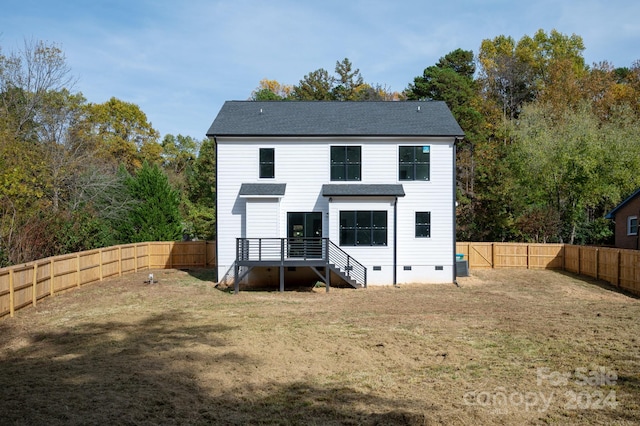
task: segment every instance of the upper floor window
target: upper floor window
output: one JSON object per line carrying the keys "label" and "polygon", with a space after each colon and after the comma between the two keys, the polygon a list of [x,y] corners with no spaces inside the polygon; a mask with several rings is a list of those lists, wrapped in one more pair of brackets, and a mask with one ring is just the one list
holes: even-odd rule
{"label": "upper floor window", "polygon": [[415,212],[415,238],[429,238],[431,237],[430,233],[431,229],[431,212]]}
{"label": "upper floor window", "polygon": [[629,216],[627,219],[627,235],[638,235],[638,217],[636,216]]}
{"label": "upper floor window", "polygon": [[260,148],[259,153],[259,178],[275,178],[275,157],[274,148]]}
{"label": "upper floor window", "polygon": [[330,156],[331,166],[330,177],[331,181],[361,181],[361,146],[331,146],[331,151]]}
{"label": "upper floor window", "polygon": [[387,246],[387,211],[340,211],[340,246]]}
{"label": "upper floor window", "polygon": [[399,180],[403,181],[422,180],[428,181],[430,178],[430,146],[399,146]]}

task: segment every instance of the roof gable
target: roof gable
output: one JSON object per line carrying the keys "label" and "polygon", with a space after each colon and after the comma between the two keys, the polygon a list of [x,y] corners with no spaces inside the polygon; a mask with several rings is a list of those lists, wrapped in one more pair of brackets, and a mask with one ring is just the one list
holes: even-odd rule
{"label": "roof gable", "polygon": [[640,188],[623,201],[605,216],[606,219],[614,219],[617,212],[619,210],[630,202],[635,198],[639,196],[640,196]]}
{"label": "roof gable", "polygon": [[445,103],[441,101],[359,102],[291,101],[226,101],[207,132],[207,136],[392,136],[435,136],[458,137],[465,135]]}

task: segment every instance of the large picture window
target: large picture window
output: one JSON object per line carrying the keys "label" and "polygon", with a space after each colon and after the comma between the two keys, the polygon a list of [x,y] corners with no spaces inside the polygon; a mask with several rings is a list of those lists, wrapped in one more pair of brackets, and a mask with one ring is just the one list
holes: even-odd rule
{"label": "large picture window", "polygon": [[636,216],[629,216],[627,219],[627,235],[638,235],[638,217]]}
{"label": "large picture window", "polygon": [[387,246],[387,211],[340,211],[340,246]]}
{"label": "large picture window", "polygon": [[415,238],[429,238],[431,237],[430,233],[431,229],[431,212],[415,212]]}
{"label": "large picture window", "polygon": [[275,157],[274,148],[260,148],[259,153],[259,178],[275,178]]}
{"label": "large picture window", "polygon": [[331,163],[330,165],[331,169],[330,174],[331,181],[361,181],[361,146],[331,146],[330,159]]}
{"label": "large picture window", "polygon": [[399,146],[399,180],[403,181],[430,180],[430,146]]}

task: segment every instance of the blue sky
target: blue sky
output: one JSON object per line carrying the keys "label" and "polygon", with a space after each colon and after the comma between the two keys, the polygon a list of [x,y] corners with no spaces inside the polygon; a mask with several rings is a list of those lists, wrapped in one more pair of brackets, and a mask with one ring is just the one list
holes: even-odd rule
{"label": "blue sky", "polygon": [[349,58],[367,83],[382,85],[393,91],[401,91],[428,66],[435,64],[440,57],[457,48],[478,52],[481,40],[507,34],[517,40],[540,29],[548,32],[555,29],[566,35],[577,34],[583,38],[586,48],[584,55],[588,64],[605,60],[617,67],[629,66],[640,57],[640,2],[629,0],[547,0],[522,2],[510,0],[450,0],[446,1],[412,0],[324,0],[320,1],[270,0],[85,0],[2,0],[0,19],[0,45],[4,54],[23,48],[25,40],[46,41],[58,45],[64,52],[73,75],[78,79],[74,90],[83,93],[89,102],[102,103],[113,97],[138,105],[161,134],[181,134],[201,139],[225,100],[248,99],[262,78],[276,79],[283,84],[296,84],[308,73],[323,67],[333,74],[336,61]]}

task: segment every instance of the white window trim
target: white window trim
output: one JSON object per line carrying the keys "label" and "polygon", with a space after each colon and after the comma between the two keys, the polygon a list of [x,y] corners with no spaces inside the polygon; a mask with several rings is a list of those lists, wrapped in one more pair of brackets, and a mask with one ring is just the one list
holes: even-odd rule
{"label": "white window trim", "polygon": [[[638,235],[638,217],[636,216],[628,216],[627,219],[627,235],[629,236],[633,236]],[[634,220],[636,221],[636,232],[631,232],[631,221]]]}

